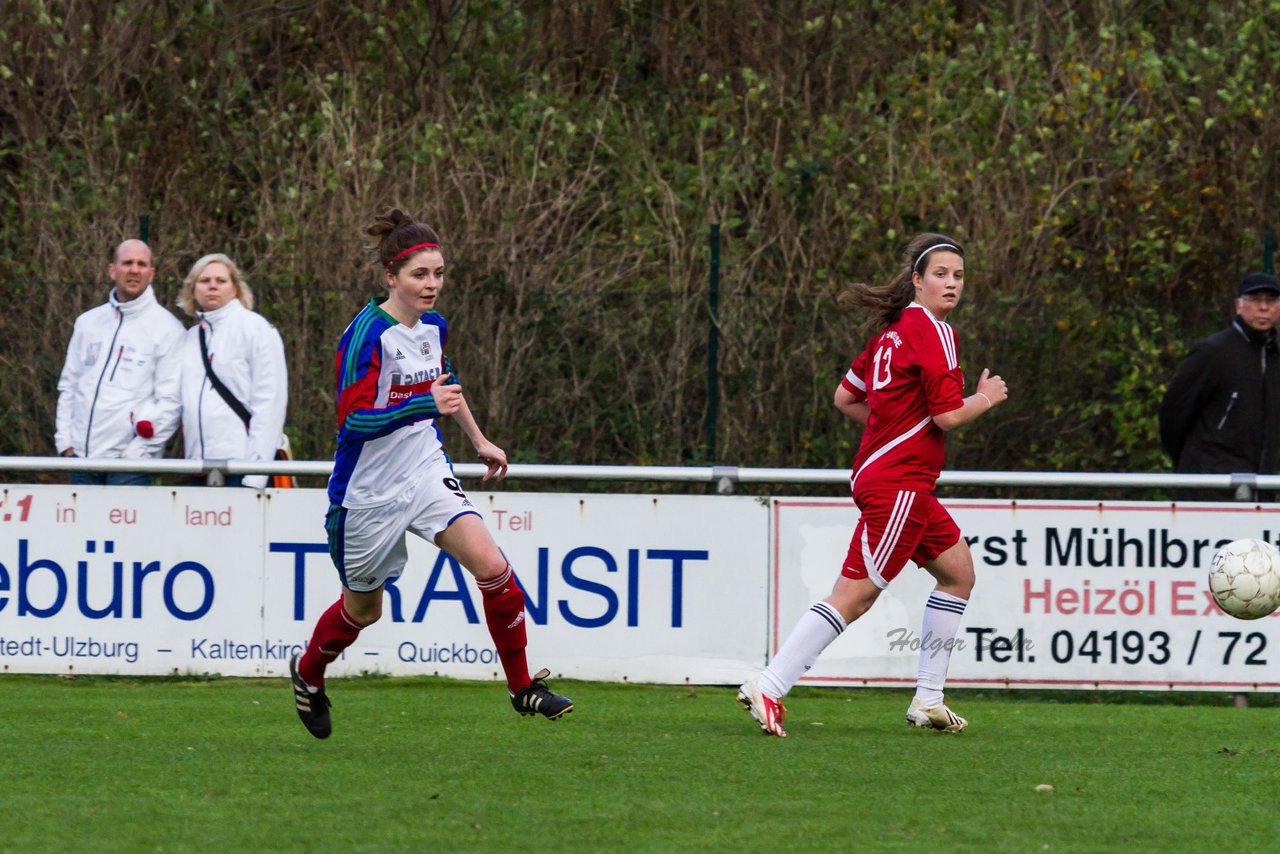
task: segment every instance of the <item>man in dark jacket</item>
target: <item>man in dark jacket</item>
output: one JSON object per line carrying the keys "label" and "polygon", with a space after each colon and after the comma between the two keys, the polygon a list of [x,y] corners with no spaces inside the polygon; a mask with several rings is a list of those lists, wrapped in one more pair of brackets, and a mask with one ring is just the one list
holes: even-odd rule
{"label": "man in dark jacket", "polygon": [[[1276,473],[1280,446],[1280,354],[1277,350],[1275,325],[1280,317],[1280,283],[1267,273],[1249,273],[1239,282],[1235,319],[1229,327],[1194,345],[1172,378],[1159,409],[1159,424],[1162,444],[1178,473]],[[1216,500],[1251,499],[1246,486],[1240,491],[1182,490],[1175,496],[1182,500]]]}

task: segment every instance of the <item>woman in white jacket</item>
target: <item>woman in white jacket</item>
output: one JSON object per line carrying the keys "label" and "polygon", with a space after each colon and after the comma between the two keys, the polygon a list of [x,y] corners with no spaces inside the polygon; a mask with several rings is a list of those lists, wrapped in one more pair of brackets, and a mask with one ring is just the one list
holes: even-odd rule
{"label": "woman in white jacket", "polygon": [[[187,331],[183,347],[182,374],[182,420],[187,459],[272,460],[281,442],[287,404],[287,373],[282,338],[274,326],[253,310],[254,296],[236,264],[225,254],[208,254],[196,261],[184,281],[178,305],[200,321]],[[267,475],[229,476],[227,485],[266,486]]]}

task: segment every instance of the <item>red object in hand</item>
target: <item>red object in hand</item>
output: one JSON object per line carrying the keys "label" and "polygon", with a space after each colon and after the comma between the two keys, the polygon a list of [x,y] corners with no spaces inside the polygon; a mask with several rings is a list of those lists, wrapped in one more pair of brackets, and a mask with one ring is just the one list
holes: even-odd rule
{"label": "red object in hand", "polygon": [[150,421],[143,420],[135,422],[135,429],[138,436],[145,439],[150,439],[154,437],[154,428]]}

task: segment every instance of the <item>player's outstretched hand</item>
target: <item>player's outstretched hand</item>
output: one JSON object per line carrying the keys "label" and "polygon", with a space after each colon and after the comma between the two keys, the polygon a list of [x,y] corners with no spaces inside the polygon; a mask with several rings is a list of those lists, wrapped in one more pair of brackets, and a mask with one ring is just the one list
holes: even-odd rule
{"label": "player's outstretched hand", "polygon": [[984,395],[990,402],[994,406],[1005,401],[1008,397],[1008,387],[1004,380],[998,375],[990,375],[989,370],[984,368],[978,380],[976,391]]}
{"label": "player's outstretched hand", "polygon": [[446,386],[446,382],[452,374],[444,373],[432,383],[430,391],[434,399],[437,410],[441,415],[450,415],[456,413],[461,407],[463,402],[462,389],[461,385],[456,383]]}
{"label": "player's outstretched hand", "polygon": [[508,466],[508,461],[505,453],[502,449],[490,442],[484,441],[476,448],[478,457],[487,467],[487,472],[481,481],[486,481],[494,477],[500,481],[506,477]]}

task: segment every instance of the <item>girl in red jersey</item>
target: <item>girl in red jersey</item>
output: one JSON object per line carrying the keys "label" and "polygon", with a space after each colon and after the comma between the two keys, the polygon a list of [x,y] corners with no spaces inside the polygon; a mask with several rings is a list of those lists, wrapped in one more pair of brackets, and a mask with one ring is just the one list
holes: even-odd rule
{"label": "girl in red jersey", "polygon": [[333,731],[324,670],[370,625],[380,619],[386,582],[399,576],[407,560],[406,533],[411,532],[447,552],[476,577],[487,625],[508,682],[509,699],[518,713],[555,719],[573,710],[573,702],[547,688],[545,669],[531,677],[526,664],[525,597],[508,562],[490,535],[480,513],[464,493],[443,450],[438,420],[447,415],[460,425],[488,470],[485,478],[506,476],[507,458],[503,450],[486,439],[471,412],[446,352],[449,325],[434,308],[444,285],[445,263],[439,237],[430,227],[394,209],[376,218],[366,232],[379,240],[375,253],[388,295],[373,299],[353,320],[341,338],[335,362],[339,444],[328,488],[330,507],[325,520],[330,551],[343,587],[342,594],[320,617],[304,653],[293,656],[290,665],[295,706],[302,723],[316,738],[327,738]]}
{"label": "girl in red jersey", "polygon": [[964,252],[955,240],[940,234],[920,234],[908,244],[900,274],[883,286],[854,285],[839,297],[840,305],[866,314],[863,330],[874,333],[835,391],[835,407],[865,429],[850,483],[860,514],[841,573],[830,595],[807,610],[765,670],[743,683],[737,697],[768,735],[785,736],[783,696],[849,624],[865,613],[910,559],[937,579],[925,607],[916,693],[905,716],[911,725],[958,733],[968,724],[945,705],[943,690],[953,642],[975,580],[972,555],[955,522],[934,496],[934,487],[944,461],[945,432],[970,422],[1008,398],[1006,382],[983,369],[975,393],[965,398],[954,330],[945,322],[964,290]]}

